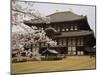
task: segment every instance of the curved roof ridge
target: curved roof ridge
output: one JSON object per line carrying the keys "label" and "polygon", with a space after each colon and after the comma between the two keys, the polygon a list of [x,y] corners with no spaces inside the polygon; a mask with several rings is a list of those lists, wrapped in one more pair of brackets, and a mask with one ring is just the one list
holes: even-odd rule
{"label": "curved roof ridge", "polygon": [[81,16],[83,15],[79,15],[71,11],[63,11],[59,12],[55,12],[51,14],[47,15],[47,17],[53,15],[63,13],[69,13],[73,14],[77,16]]}
{"label": "curved roof ridge", "polygon": [[79,15],[74,13],[75,12],[69,11],[64,11],[62,12],[57,12],[47,16],[48,17],[50,18],[50,22],[59,22],[70,21],[82,19],[86,16]]}
{"label": "curved roof ridge", "polygon": [[[56,12],[47,16],[45,16],[49,18],[50,23],[55,22],[63,22],[74,21],[83,19],[87,16],[79,15],[71,11],[63,11],[61,12]],[[29,23],[45,23],[39,20],[34,21],[36,20],[34,20]]]}

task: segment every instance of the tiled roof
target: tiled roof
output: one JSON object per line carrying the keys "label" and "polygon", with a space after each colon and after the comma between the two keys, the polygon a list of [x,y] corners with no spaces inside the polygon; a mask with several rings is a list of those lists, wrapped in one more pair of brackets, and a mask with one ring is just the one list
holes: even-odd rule
{"label": "tiled roof", "polygon": [[80,36],[84,36],[93,34],[93,32],[91,31],[84,31],[80,30],[82,31],[78,31],[66,32],[61,32],[61,35],[55,35],[55,37],[69,37]]}
{"label": "tiled roof", "polygon": [[[73,21],[82,19],[86,16],[78,15],[70,11],[66,11],[62,12],[57,12],[47,16],[48,17],[50,22],[59,22],[72,21]],[[41,23],[45,23],[39,19],[31,19],[33,20],[25,21],[24,22],[24,23],[29,24],[33,23],[34,24]]]}
{"label": "tiled roof", "polygon": [[46,50],[42,53],[49,52],[54,54],[58,54],[59,53],[55,50],[50,49]]}
{"label": "tiled roof", "polygon": [[50,18],[50,22],[59,22],[70,21],[79,20],[84,18],[84,16],[80,15],[78,15],[70,11],[65,11],[67,12],[57,12],[53,14],[46,16]]}

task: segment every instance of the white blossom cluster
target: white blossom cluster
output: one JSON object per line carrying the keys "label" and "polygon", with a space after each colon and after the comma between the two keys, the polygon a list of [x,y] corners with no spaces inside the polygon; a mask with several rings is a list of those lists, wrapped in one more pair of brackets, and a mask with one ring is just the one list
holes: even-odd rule
{"label": "white blossom cluster", "polygon": [[[12,19],[11,17],[12,21],[12,38],[11,36],[12,40],[12,54],[16,54],[14,55],[19,56],[22,54],[20,53],[25,53],[27,57],[28,56],[32,55],[32,49],[33,51],[35,47],[33,47],[34,45],[39,43],[40,42],[44,42],[50,44],[52,46],[56,46],[57,43],[47,37],[45,31],[44,32],[43,28],[39,29],[38,30],[36,26],[34,26],[30,27],[24,24],[23,23],[24,20],[30,20],[31,18],[34,19],[34,18],[39,19],[44,22],[49,23],[49,18],[47,18],[43,16],[42,17],[38,11],[38,13],[36,12],[35,11],[33,8],[30,8],[35,4],[26,2],[20,2],[16,0],[13,0],[12,3],[12,10],[11,8],[12,12],[12,17],[11,15]],[[22,7],[23,4],[26,4],[25,7]],[[26,50],[27,49],[29,50]]]}

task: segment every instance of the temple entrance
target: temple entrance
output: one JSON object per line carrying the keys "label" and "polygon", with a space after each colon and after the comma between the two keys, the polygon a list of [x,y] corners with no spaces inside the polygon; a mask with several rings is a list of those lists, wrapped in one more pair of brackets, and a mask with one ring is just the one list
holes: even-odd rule
{"label": "temple entrance", "polygon": [[46,28],[45,31],[47,36],[52,39],[52,37],[53,39],[56,31],[53,27],[49,26],[51,27]]}

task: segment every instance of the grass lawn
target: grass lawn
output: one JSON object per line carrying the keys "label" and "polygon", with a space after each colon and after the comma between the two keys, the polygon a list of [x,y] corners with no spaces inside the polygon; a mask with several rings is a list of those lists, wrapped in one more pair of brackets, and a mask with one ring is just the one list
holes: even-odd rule
{"label": "grass lawn", "polygon": [[13,63],[12,66],[12,73],[24,73],[37,72],[41,72],[56,71],[71,70],[88,69],[95,69],[96,67],[95,62],[96,64],[95,59],[95,57],[91,58],[88,56],[68,56],[68,57],[62,60],[50,61],[33,61],[18,63]]}

